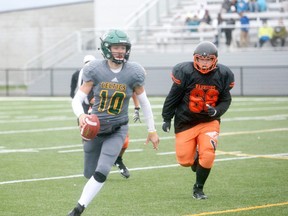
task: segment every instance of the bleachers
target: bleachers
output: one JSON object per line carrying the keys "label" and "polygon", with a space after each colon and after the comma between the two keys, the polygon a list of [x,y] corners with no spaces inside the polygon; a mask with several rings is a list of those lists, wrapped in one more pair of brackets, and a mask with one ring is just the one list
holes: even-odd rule
{"label": "bleachers", "polygon": [[[157,47],[162,46],[168,47],[178,45],[185,46],[185,44],[195,44],[202,40],[208,40],[213,41],[219,30],[218,26],[214,24],[198,30],[197,32],[191,32],[184,24],[186,16],[196,14],[199,7],[199,1],[184,1],[181,3],[183,7],[179,7],[172,11],[169,16],[161,18],[161,27],[159,26],[147,34],[144,41],[138,41],[138,44],[143,47],[149,47],[153,49],[155,41]],[[267,11],[263,12],[245,12],[245,15],[249,17],[250,21],[250,47],[253,48],[258,39],[257,37],[258,27],[262,25],[261,19],[268,19],[268,24],[272,27],[276,25],[280,17],[284,18],[284,23],[287,28],[288,24],[288,9],[285,11],[287,0],[267,0]],[[233,46],[237,49],[237,41],[239,41],[240,29],[241,25],[239,20],[240,18],[239,14],[235,12],[236,13],[226,13],[222,14],[222,18],[225,19],[233,18],[236,22],[235,23],[233,34]],[[221,10],[221,7],[224,0],[206,0],[207,4],[207,8],[213,21],[216,19],[218,14]],[[224,46],[225,38],[223,35],[220,41],[220,47]]]}

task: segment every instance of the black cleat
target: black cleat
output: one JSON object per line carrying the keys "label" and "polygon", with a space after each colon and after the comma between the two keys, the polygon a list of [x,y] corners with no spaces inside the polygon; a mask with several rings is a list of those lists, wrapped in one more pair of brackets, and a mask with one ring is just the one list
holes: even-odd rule
{"label": "black cleat", "polygon": [[198,165],[199,157],[198,151],[197,150],[194,158],[194,162],[192,166],[191,167],[192,171],[195,172],[196,172],[196,170]]}
{"label": "black cleat", "polygon": [[80,216],[83,212],[85,208],[86,207],[82,206],[78,203],[76,207],[70,212],[69,212],[67,216]]}
{"label": "black cleat", "polygon": [[118,157],[115,163],[114,164],[119,168],[120,172],[120,173],[124,178],[128,178],[130,177],[130,173],[127,167],[125,166],[121,157]]}
{"label": "black cleat", "polygon": [[194,185],[193,190],[193,198],[200,200],[204,199],[208,199],[208,197],[204,194],[203,189],[199,188]]}

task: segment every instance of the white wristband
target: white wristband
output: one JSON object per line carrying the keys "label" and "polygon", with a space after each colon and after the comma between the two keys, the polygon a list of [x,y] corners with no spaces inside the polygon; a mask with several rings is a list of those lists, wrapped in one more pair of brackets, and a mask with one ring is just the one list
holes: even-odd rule
{"label": "white wristband", "polygon": [[138,98],[141,108],[141,109],[143,112],[145,122],[148,128],[148,132],[154,132],[156,131],[154,121],[152,110],[150,103],[148,99],[145,91],[139,95],[137,95],[137,100]]}
{"label": "white wristband", "polygon": [[72,101],[72,108],[75,115],[79,118],[81,114],[85,113],[84,112],[82,104],[85,99],[86,97],[87,99],[87,94],[86,94],[80,90],[78,90],[74,97]]}

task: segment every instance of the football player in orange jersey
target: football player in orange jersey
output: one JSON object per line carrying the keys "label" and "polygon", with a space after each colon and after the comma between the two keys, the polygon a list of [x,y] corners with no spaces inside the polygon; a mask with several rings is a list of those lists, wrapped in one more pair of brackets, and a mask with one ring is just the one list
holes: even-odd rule
{"label": "football player in orange jersey", "polygon": [[227,66],[217,63],[218,59],[218,52],[216,47],[212,42],[204,41],[197,45],[194,52],[194,60],[190,62],[185,62],[177,64],[173,69],[172,74],[173,83],[170,91],[164,103],[162,112],[163,122],[162,128],[165,132],[169,132],[172,118],[174,117],[174,124],[176,155],[177,160],[180,165],[186,167],[191,167],[196,174],[196,181],[193,187],[192,196],[196,199],[208,199],[203,190],[204,186],[214,162],[220,126],[220,118],[228,109],[232,100],[230,92],[234,84],[234,75]]}

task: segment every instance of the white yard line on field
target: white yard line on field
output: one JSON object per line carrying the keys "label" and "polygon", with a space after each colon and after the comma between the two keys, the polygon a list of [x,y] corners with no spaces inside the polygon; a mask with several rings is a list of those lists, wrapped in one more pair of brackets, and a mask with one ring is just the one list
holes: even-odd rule
{"label": "white yard line on field", "polygon": [[[38,152],[44,150],[60,150],[57,152],[62,153],[78,152],[82,151],[82,144],[77,144],[73,145],[56,146],[50,147],[37,148],[21,149],[13,149],[11,150],[7,149],[3,146],[0,147],[0,154],[3,153],[8,153],[27,152]],[[224,132],[219,135],[221,136],[242,135],[249,134],[266,133],[275,132],[288,131],[288,128],[271,128],[273,129],[268,129],[249,131],[227,132]],[[147,140],[144,138],[140,139],[130,139],[130,143],[137,142],[144,142]],[[172,136],[167,136],[163,137],[160,137],[161,140],[172,140],[176,137]],[[78,149],[63,150],[61,149],[66,149],[68,148],[76,148]],[[164,154],[173,154],[171,153],[161,153]],[[71,129],[70,127],[67,128]],[[54,130],[56,129],[55,127]],[[61,128],[64,129],[66,128]]]}
{"label": "white yard line on field", "polygon": [[[265,120],[270,120],[268,121],[274,120],[272,121],[279,120],[286,120],[288,117],[288,115],[284,114],[282,115],[263,116],[245,117],[225,118],[222,119],[223,122],[240,121],[246,121]],[[36,129],[20,130],[16,130],[0,131],[0,135],[5,134],[27,133],[43,132],[54,131],[74,130],[79,128],[76,126],[72,126],[70,127],[62,127],[48,128]],[[34,119],[28,120],[27,122],[33,122],[37,121],[41,122],[50,121],[55,121],[56,119],[54,118],[48,118],[46,119],[38,119],[40,120]],[[139,123],[137,124],[130,124],[129,127],[142,127],[146,125]],[[0,121],[0,123],[10,123],[12,122],[19,123],[19,120],[11,120],[11,122],[4,120]],[[70,118],[62,117],[64,118],[57,119],[58,120],[73,120]],[[159,123],[155,123],[155,125],[162,125],[162,122],[157,122]],[[25,120],[21,120],[21,122],[25,122],[27,121]]]}
{"label": "white yard line on field", "polygon": [[[11,101],[9,102],[23,101],[27,102],[28,101],[66,101],[70,102],[72,98],[68,97],[0,97],[0,101]],[[241,97],[235,97],[237,96],[233,97],[233,101],[242,101],[240,102],[249,101],[260,102],[267,101],[265,102],[277,101],[281,102],[284,101],[288,101],[288,98],[286,97]],[[149,97],[149,100],[154,101],[164,101],[165,98],[163,97]]]}
{"label": "white yard line on field", "polygon": [[[57,151],[59,152],[57,153],[64,153],[79,152],[83,152],[83,148],[78,149],[66,150]],[[128,149],[124,152],[126,153],[133,152],[141,152],[144,150],[142,149]]]}
{"label": "white yard line on field", "polygon": [[[60,176],[53,177],[41,178],[29,179],[15,180],[0,182],[0,185],[14,184],[19,183],[31,182],[42,181],[47,181],[65,179],[83,177],[83,175],[81,174],[76,174],[78,175]],[[147,170],[158,169],[176,167],[181,166],[178,164],[171,164],[169,165],[153,166],[145,167],[131,168],[128,170],[133,171],[140,171]],[[257,156],[247,156],[243,157],[225,158],[220,159],[216,159],[215,162],[222,162],[227,161],[240,160],[257,158]],[[110,173],[112,174],[119,173],[119,171],[111,171]],[[273,157],[273,155],[269,155],[272,157]],[[287,152],[286,155],[288,154]]]}

